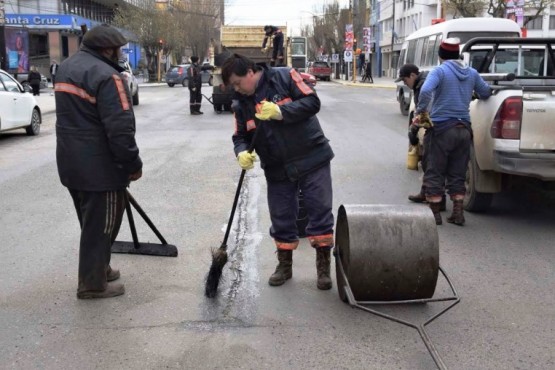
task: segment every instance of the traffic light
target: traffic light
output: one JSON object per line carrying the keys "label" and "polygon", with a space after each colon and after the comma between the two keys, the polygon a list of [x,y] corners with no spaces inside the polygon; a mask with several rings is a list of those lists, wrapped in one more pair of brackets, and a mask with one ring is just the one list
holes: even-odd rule
{"label": "traffic light", "polygon": [[163,48],[164,44],[164,40],[163,39],[159,39],[159,44],[160,48]]}

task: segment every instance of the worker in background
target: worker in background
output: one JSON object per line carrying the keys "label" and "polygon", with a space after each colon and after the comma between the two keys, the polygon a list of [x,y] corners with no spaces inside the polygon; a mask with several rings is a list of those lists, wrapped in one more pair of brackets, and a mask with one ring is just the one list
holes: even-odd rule
{"label": "worker in background", "polygon": [[204,113],[201,110],[202,95],[201,91],[202,83],[201,69],[198,64],[199,58],[198,56],[191,56],[191,64],[187,70],[188,86],[189,91],[190,95],[190,115],[200,115]]}
{"label": "worker in background", "polygon": [[222,76],[225,84],[234,88],[236,92],[233,104],[236,131],[233,135],[234,152],[242,169],[247,170],[254,168],[255,153],[247,151],[252,144],[260,159],[267,183],[267,195],[271,221],[270,235],[274,239],[279,263],[269,280],[270,286],[279,286],[292,277],[292,256],[299,243],[299,233],[296,222],[298,214],[298,191],[302,191],[306,211],[308,216],[307,237],[316,254],[317,288],[323,290],[331,289],[332,285],[330,274],[330,252],[334,245],[333,232],[331,161],[334,154],[316,116],[320,109],[320,100],[314,90],[307,85],[297,71],[291,68],[275,68],[257,64],[241,55],[235,54],[222,65]]}
{"label": "worker in background", "polygon": [[[399,76],[394,82],[403,82],[408,87],[413,90],[413,96],[415,107],[418,106],[420,91],[428,74],[428,71],[419,71],[419,68],[413,64],[404,64],[399,71]],[[415,125],[410,125],[408,133],[410,144],[414,146],[419,144],[419,129],[425,131],[426,129]],[[422,183],[420,192],[417,194],[407,196],[412,202],[421,203],[426,203],[425,188],[424,183]],[[422,145],[421,160],[422,170],[426,172],[426,161],[427,161],[425,148]],[[446,198],[443,194],[440,209],[441,211],[445,211],[446,207]]]}
{"label": "worker in background", "polygon": [[268,25],[264,27],[265,37],[262,46],[262,52],[266,52],[270,46],[270,40],[273,46],[271,60],[270,62],[270,66],[284,66],[284,36],[282,32],[278,27]]}
{"label": "worker in background", "polygon": [[462,226],[465,222],[463,211],[463,203],[466,191],[465,182],[472,141],[472,131],[470,119],[469,106],[475,92],[480,99],[487,99],[491,94],[491,89],[476,70],[470,67],[460,59],[460,42],[458,38],[448,38],[441,42],[438,53],[441,64],[429,73],[421,89],[418,103],[412,125],[420,125],[428,119],[429,103],[431,107],[429,115],[433,126],[426,131],[424,142],[427,160],[424,181],[426,197],[434,216],[437,225],[442,225],[440,210],[442,195],[444,194],[447,180],[447,190],[453,203],[452,215],[447,218],[447,222]]}

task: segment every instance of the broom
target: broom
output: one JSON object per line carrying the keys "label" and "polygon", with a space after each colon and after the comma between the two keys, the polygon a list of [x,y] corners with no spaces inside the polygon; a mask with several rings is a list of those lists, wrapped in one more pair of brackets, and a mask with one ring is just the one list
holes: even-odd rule
{"label": "broom", "polygon": [[[209,298],[215,297],[222,274],[223,269],[228,260],[227,247],[227,242],[231,229],[243,182],[247,170],[242,169],[240,176],[231,212],[224,237],[220,247],[212,251],[212,263],[206,279],[205,292],[205,296]],[[254,149],[255,139],[260,129],[256,129],[248,151],[250,154]]]}

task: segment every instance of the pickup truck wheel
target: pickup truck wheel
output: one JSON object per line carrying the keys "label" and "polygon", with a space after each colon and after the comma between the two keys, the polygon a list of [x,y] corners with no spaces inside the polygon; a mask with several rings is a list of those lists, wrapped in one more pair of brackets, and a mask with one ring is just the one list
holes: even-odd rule
{"label": "pickup truck wheel", "polygon": [[410,107],[410,101],[407,103],[405,100],[404,95],[401,91],[399,98],[400,111],[403,116],[408,116]]}
{"label": "pickup truck wheel", "polygon": [[466,211],[473,212],[484,212],[490,207],[493,197],[493,193],[486,193],[478,192],[475,185],[476,177],[479,173],[480,170],[476,161],[473,148],[471,148],[470,159],[468,166],[465,183],[466,191],[464,202],[464,207]]}
{"label": "pickup truck wheel", "polygon": [[136,94],[132,96],[132,103],[134,106],[139,105],[139,91],[138,88]]}

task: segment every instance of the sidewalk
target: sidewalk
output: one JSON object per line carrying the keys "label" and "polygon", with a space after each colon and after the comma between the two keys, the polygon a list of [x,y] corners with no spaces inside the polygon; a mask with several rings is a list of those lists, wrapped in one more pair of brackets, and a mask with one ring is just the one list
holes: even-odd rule
{"label": "sidewalk", "polygon": [[352,76],[347,82],[344,78],[340,79],[331,79],[331,82],[335,82],[347,86],[361,87],[374,88],[388,88],[395,89],[397,85],[395,83],[393,78],[387,77],[374,77],[373,79],[374,83],[365,82],[361,82],[362,77],[357,75],[357,81],[355,82],[352,81]]}

